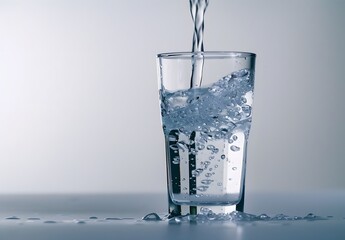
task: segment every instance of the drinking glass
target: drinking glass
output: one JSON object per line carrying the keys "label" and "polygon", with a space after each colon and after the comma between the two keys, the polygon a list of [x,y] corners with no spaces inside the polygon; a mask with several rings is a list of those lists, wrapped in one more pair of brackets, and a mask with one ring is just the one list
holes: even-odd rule
{"label": "drinking glass", "polygon": [[254,84],[255,54],[244,52],[223,52],[184,52],[162,53],[157,56],[159,91],[162,123],[165,140],[167,180],[169,203],[169,213],[173,216],[185,213],[195,214],[199,212],[201,207],[224,213],[234,210],[243,211],[247,145],[252,117],[252,108]]}

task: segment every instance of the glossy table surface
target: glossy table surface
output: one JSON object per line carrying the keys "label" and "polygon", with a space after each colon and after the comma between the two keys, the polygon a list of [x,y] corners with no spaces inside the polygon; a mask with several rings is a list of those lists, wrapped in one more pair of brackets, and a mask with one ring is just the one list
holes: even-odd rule
{"label": "glossy table surface", "polygon": [[[245,204],[245,212],[257,215],[264,213],[271,217],[269,220],[226,220],[222,221],[212,220],[204,220],[188,221],[183,219],[155,221],[145,221],[141,218],[148,213],[155,212],[162,218],[166,213],[166,194],[133,194],[61,195],[0,195],[0,239],[110,239],[237,239],[241,240],[252,239],[345,239],[345,189],[336,191],[328,191],[290,194],[286,193],[247,193]],[[299,220],[285,220],[272,218],[279,214],[283,214]],[[305,218],[311,212],[319,217]]]}

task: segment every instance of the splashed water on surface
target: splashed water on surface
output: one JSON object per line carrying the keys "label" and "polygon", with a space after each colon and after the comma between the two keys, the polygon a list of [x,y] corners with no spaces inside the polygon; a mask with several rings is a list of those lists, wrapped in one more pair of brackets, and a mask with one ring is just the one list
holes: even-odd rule
{"label": "splashed water on surface", "polygon": [[198,223],[223,222],[253,222],[262,221],[269,222],[292,221],[303,220],[308,221],[327,220],[328,218],[315,215],[311,213],[303,217],[295,216],[291,217],[287,215],[283,214],[278,214],[272,217],[265,214],[256,215],[243,212],[235,211],[226,214],[224,213],[217,214],[213,212],[207,208],[202,208],[200,213],[196,215],[189,215],[189,214],[181,216],[174,217],[169,219],[169,222],[173,222],[177,223],[188,222],[194,221]]}

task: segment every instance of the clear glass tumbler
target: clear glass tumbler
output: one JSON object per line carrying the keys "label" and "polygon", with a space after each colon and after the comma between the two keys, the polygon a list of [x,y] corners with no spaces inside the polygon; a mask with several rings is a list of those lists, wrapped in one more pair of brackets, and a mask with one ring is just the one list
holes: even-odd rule
{"label": "clear glass tumbler", "polygon": [[167,181],[169,198],[169,212],[173,215],[179,215],[183,213],[182,206],[187,206],[186,213],[196,214],[200,206],[214,207],[218,206],[218,212],[226,212],[226,206],[232,206],[232,210],[238,210],[243,211],[244,189],[247,143],[251,124],[254,83],[255,54],[243,52],[177,52],[157,54],[157,59],[160,96],[161,116],[166,146]]}

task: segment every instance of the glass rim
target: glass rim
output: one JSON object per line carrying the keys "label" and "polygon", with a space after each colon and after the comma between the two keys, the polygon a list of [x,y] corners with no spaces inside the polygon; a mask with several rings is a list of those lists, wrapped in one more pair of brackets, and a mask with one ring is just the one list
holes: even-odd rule
{"label": "glass rim", "polygon": [[170,59],[189,59],[192,57],[203,57],[207,59],[212,59],[212,58],[216,59],[225,58],[245,58],[249,57],[253,58],[257,57],[255,53],[248,52],[234,51],[204,51],[202,52],[171,52],[161,53],[157,54],[157,58]]}

